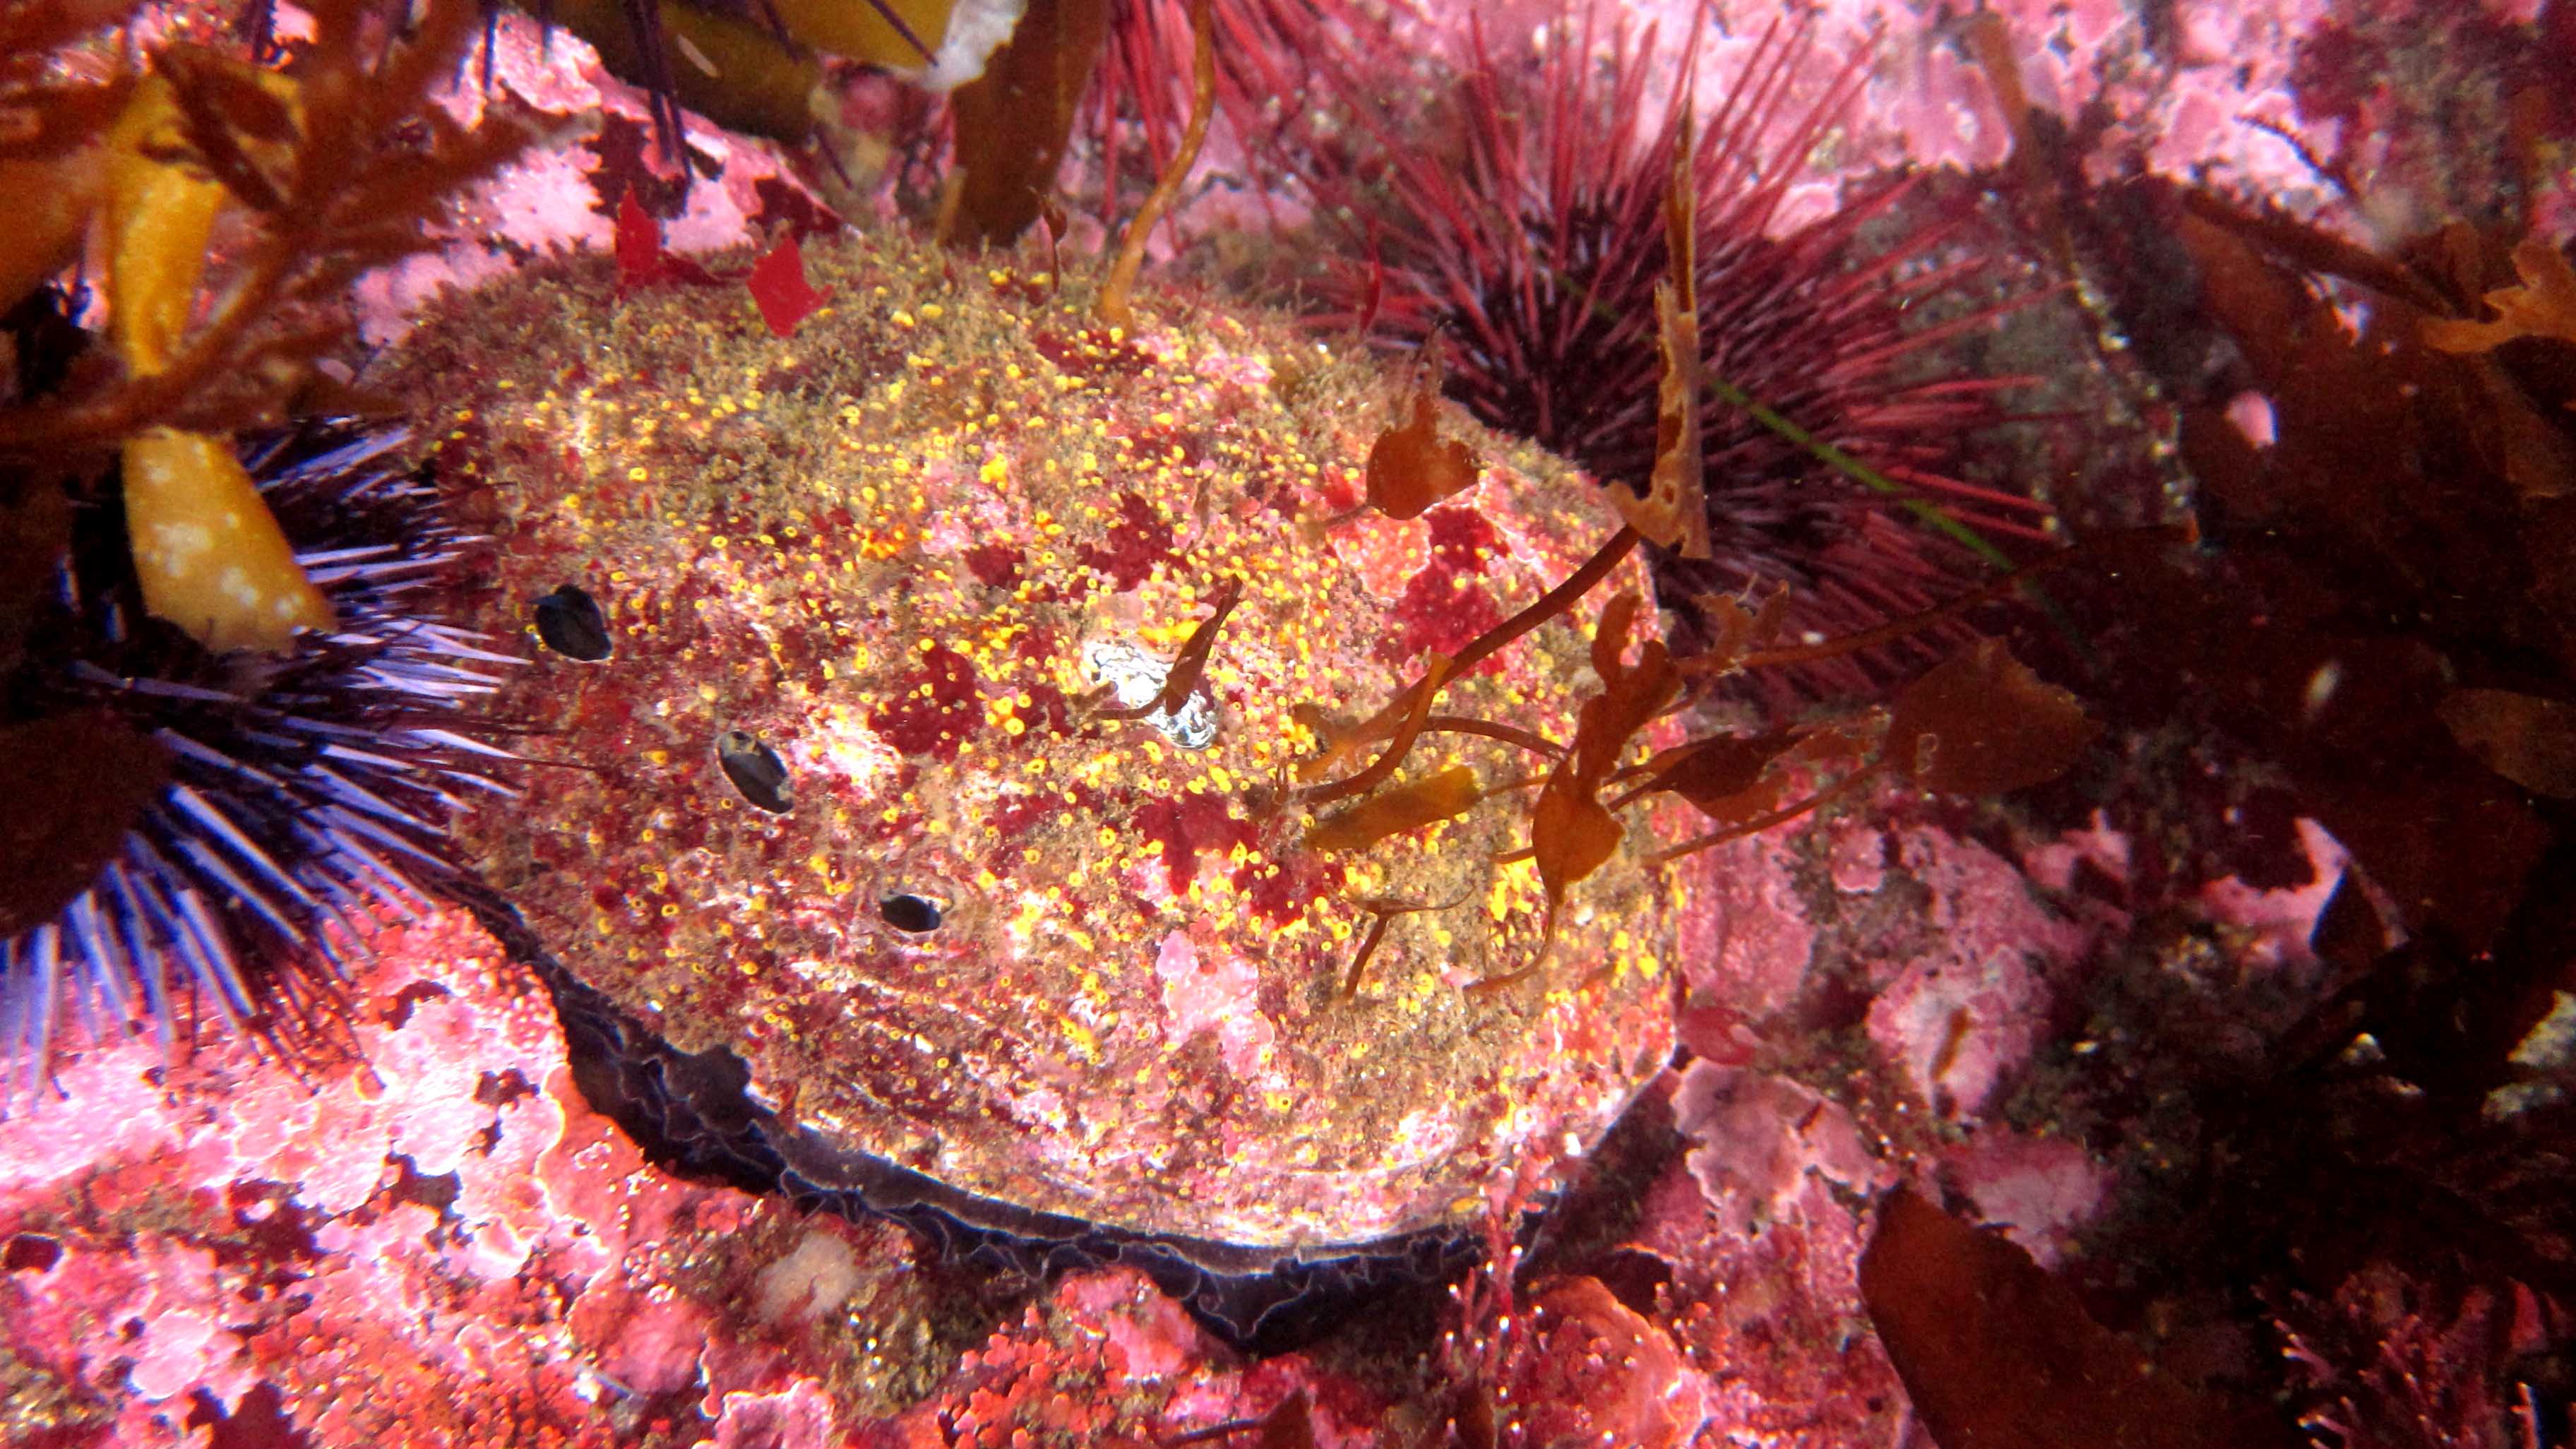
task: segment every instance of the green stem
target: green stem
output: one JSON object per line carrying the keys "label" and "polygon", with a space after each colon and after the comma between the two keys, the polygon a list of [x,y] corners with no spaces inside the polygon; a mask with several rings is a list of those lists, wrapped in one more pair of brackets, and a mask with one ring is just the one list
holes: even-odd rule
{"label": "green stem", "polygon": [[1925,498],[1910,491],[1839,448],[1820,439],[1785,416],[1758,401],[1726,379],[1712,375],[1704,378],[1709,388],[1719,399],[1743,410],[1761,424],[1863,486],[1896,500],[1919,520],[1999,570],[2014,569],[2014,561],[1970,527]]}

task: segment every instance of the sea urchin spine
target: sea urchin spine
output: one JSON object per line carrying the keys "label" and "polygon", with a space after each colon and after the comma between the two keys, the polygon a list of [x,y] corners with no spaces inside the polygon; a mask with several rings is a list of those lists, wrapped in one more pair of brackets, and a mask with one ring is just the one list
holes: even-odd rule
{"label": "sea urchin spine", "polygon": [[[1852,261],[1859,231],[1892,212],[1908,187],[1900,180],[1820,220],[1783,227],[1781,208],[1862,81],[1866,52],[1845,62],[1810,103],[1792,97],[1817,60],[1807,28],[1775,21],[1706,119],[1692,156],[1706,466],[1714,560],[1655,559],[1662,604],[1681,613],[1687,651],[1699,597],[1775,582],[1791,586],[1790,635],[1828,636],[1924,608],[1959,585],[1974,563],[1905,522],[1897,502],[1866,489],[1779,428],[1728,402],[1729,389],[1982,535],[2040,537],[2044,506],[1957,477],[1959,438],[2003,418],[1995,397],[2016,379],[1942,377],[1921,365],[1932,349],[2020,303],[2014,298],[1926,327],[1910,320],[1920,305],[1960,289],[1987,261],[1938,261],[1952,227],[1915,226],[1865,264]],[[1447,391],[1489,425],[1530,437],[1619,487],[1643,482],[1658,446],[1654,286],[1669,273],[1662,207],[1709,16],[1703,9],[1679,53],[1683,80],[1655,117],[1644,97],[1655,32],[1602,31],[1597,4],[1580,4],[1543,33],[1535,60],[1500,57],[1473,26],[1467,68],[1421,118],[1397,119],[1357,79],[1366,58],[1349,56],[1336,69],[1346,102],[1382,145],[1381,169],[1328,170],[1312,179],[1320,216],[1345,218],[1357,258],[1330,280],[1340,309],[1320,320],[1366,326],[1381,344],[1447,352]],[[1819,668],[1807,683],[1837,692],[1872,688],[1874,674],[1848,658]],[[1398,134],[1453,135],[1452,147],[1399,144]]]}
{"label": "sea urchin spine", "polygon": [[[309,427],[259,446],[245,461],[338,619],[330,633],[304,635],[290,654],[213,654],[143,610],[114,496],[75,501],[67,543],[8,673],[7,722],[17,748],[48,751],[10,766],[34,788],[9,808],[39,823],[125,807],[123,827],[71,868],[94,871],[41,920],[17,899],[0,952],[0,1104],[46,1081],[53,1049],[72,1025],[96,1035],[147,1022],[168,1048],[176,1026],[208,1010],[292,1057],[313,1047],[335,1022],[344,960],[378,910],[421,908],[458,874],[444,841],[444,821],[469,792],[512,793],[495,771],[512,757],[467,710],[496,686],[488,667],[509,661],[468,633],[439,623],[432,607],[470,543],[444,521],[433,487],[386,464],[404,434],[346,426]],[[138,791],[99,778],[103,763],[157,774]]]}

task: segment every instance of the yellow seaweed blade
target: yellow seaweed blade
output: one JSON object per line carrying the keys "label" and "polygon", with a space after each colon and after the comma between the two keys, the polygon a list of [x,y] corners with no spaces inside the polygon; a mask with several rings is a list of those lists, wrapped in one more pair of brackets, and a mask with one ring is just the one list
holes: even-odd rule
{"label": "yellow seaweed blade", "polygon": [[[931,63],[867,0],[775,0],[777,12],[789,31],[806,44],[848,58],[903,71],[919,71]],[[934,57],[942,48],[956,0],[887,0],[887,7],[897,15]]]}
{"label": "yellow seaweed blade", "polygon": [[[304,574],[281,528],[226,440],[160,426],[129,438],[123,443],[125,508],[136,567],[147,611],[192,633],[211,650],[292,648],[297,628],[328,629],[335,619],[329,602]],[[131,373],[143,378],[167,371],[189,332],[213,226],[229,194],[223,183],[169,158],[186,139],[175,91],[168,79],[155,74],[140,82],[109,136],[104,225],[110,324],[117,351]]]}
{"label": "yellow seaweed blade", "polygon": [[[808,50],[781,44],[765,22],[739,19],[664,0],[657,9],[662,34],[672,49],[666,72],[679,103],[725,127],[793,144],[803,141],[813,127],[812,98],[822,75],[819,60]],[[553,22],[590,42],[611,74],[640,83],[651,74],[622,0],[553,0]]]}
{"label": "yellow seaweed blade", "polygon": [[330,604],[297,563],[285,536],[227,442],[202,434],[159,427],[125,441],[124,490],[128,529],[147,611],[190,631],[211,650],[291,648],[296,628],[329,629],[335,620]]}
{"label": "yellow seaweed blade", "polygon": [[187,330],[215,219],[228,193],[219,181],[150,153],[178,144],[182,118],[169,80],[154,74],[140,83],[112,132],[107,177],[106,221],[110,323],[118,351],[133,374],[144,377],[164,371]]}

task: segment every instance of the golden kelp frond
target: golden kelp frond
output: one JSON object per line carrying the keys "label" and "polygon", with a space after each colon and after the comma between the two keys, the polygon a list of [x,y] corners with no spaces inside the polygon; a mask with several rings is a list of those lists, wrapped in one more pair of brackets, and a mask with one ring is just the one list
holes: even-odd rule
{"label": "golden kelp frond", "polygon": [[1695,672],[1712,668],[1721,673],[1754,651],[1766,647],[1779,636],[1786,620],[1790,594],[1786,585],[1778,585],[1754,608],[1733,597],[1702,595],[1700,605],[1713,639],[1707,652],[1685,662],[1685,669]]}
{"label": "golden kelp frond", "polygon": [[[1792,777],[1803,771],[1817,776],[1854,769],[1866,761],[1882,720],[1873,713],[1796,733],[1794,738],[1771,734],[1744,740],[1722,736],[1680,747],[1688,756],[1674,769],[1657,777],[1652,787],[1682,796],[1719,827],[1740,828],[1788,808],[1794,814],[1814,805],[1784,807],[1782,801]],[[1694,746],[1716,746],[1702,757]]]}
{"label": "golden kelp frond", "polygon": [[1702,375],[1696,249],[1698,233],[1693,112],[1686,102],[1675,145],[1666,204],[1666,229],[1671,278],[1657,285],[1654,295],[1662,370],[1659,381],[1655,456],[1642,498],[1613,481],[1607,492],[1624,521],[1645,538],[1688,559],[1704,560],[1713,556],[1704,480],[1704,451],[1701,412]]}
{"label": "golden kelp frond", "polygon": [[1068,143],[1077,108],[1108,38],[1109,0],[1031,0],[1008,42],[991,57],[981,78],[958,89],[951,98],[956,160],[938,230],[941,240],[967,247],[1008,245],[1039,218]]}
{"label": "golden kelp frond", "polygon": [[1471,768],[1456,765],[1424,778],[1375,793],[1357,804],[1317,822],[1308,830],[1304,843],[1311,849],[1327,852],[1346,852],[1367,848],[1391,836],[1463,814],[1483,797],[1479,783]]}
{"label": "golden kelp frond", "polygon": [[[229,135],[224,137],[225,165],[186,151],[189,133],[221,129],[204,124],[211,104],[200,89],[188,114],[182,112],[179,89],[165,73],[145,77],[108,133],[103,220],[107,259],[106,289],[111,333],[118,354],[133,377],[148,378],[166,372],[191,319],[216,220],[228,197],[227,182],[215,178],[222,170],[253,177],[259,172]],[[258,194],[273,205],[275,197],[263,178]],[[219,73],[219,67],[188,67],[202,75]]]}
{"label": "golden kelp frond", "polygon": [[1481,471],[1474,451],[1463,441],[1440,438],[1436,415],[1441,371],[1437,349],[1427,351],[1422,370],[1414,385],[1408,421],[1383,429],[1370,450],[1365,467],[1365,505],[1395,520],[1416,518],[1435,505],[1477,483]]}
{"label": "golden kelp frond", "polygon": [[1940,793],[2002,794],[2054,779],[2068,769],[2101,731],[2070,692],[2042,682],[1998,640],[1987,638],[1970,645],[1908,685],[1896,698],[1884,748],[1885,761],[1923,789]]}
{"label": "golden kelp frond", "polygon": [[[1688,739],[1624,769],[1617,762],[1638,735],[1682,700],[1686,678],[1790,664],[1905,635],[2026,586],[2034,575],[2078,558],[2115,560],[2135,551],[2191,542],[2189,530],[2140,529],[2088,540],[1913,616],[1837,639],[1766,649],[1779,627],[1785,590],[1754,607],[1717,599],[1721,646],[1715,655],[1676,661],[1660,639],[1644,642],[1633,665],[1625,660],[1628,642],[1644,607],[1637,595],[1622,593],[1607,603],[1589,649],[1601,690],[1579,706],[1575,739],[1565,748],[1520,727],[1431,712],[1442,686],[1544,620],[1571,609],[1639,540],[1634,527],[1623,527],[1588,561],[1542,598],[1448,656],[1434,654],[1424,673],[1372,717],[1352,725],[1306,703],[1292,711],[1319,746],[1296,770],[1308,783],[1347,769],[1369,744],[1390,742],[1364,770],[1297,792],[1308,805],[1355,798],[1360,802],[1311,825],[1306,846],[1328,852],[1358,850],[1536,783],[1528,847],[1496,858],[1536,863],[1548,917],[1536,959],[1465,988],[1474,996],[1505,990],[1538,974],[1568,890],[1615,859],[1626,836],[1621,812],[1655,795],[1678,795],[1702,811],[1716,828],[1642,857],[1656,866],[1799,819],[1891,777],[1935,793],[1994,795],[2042,783],[2070,769],[2100,732],[2071,693],[2043,682],[1996,640],[1978,640],[1900,691],[1891,709],[1863,709],[1841,719],[1742,737],[1717,733]],[[1547,773],[1485,789],[1464,766],[1398,785],[1389,783],[1414,740],[1435,730],[1482,736],[1552,757]],[[1820,781],[1801,798],[1787,798],[1800,779]],[[1605,787],[1626,786],[1605,802]]]}
{"label": "golden kelp frond", "polygon": [[1631,738],[1678,697],[1681,683],[1661,640],[1647,640],[1634,667],[1622,662],[1627,638],[1641,604],[1636,594],[1621,593],[1607,605],[1592,644],[1592,663],[1603,690],[1580,706],[1576,736],[1567,755],[1548,776],[1532,814],[1532,848],[1552,915],[1569,887],[1606,863],[1618,848],[1623,832],[1613,813],[1598,800],[1598,792]]}
{"label": "golden kelp frond", "polygon": [[1610,803],[1614,810],[1649,792],[1677,794],[1724,824],[1757,814],[1776,804],[1785,789],[1785,772],[1776,767],[1806,736],[1794,731],[1776,731],[1750,736],[1718,735],[1700,738],[1656,753],[1640,769],[1644,779]]}
{"label": "golden kelp frond", "polygon": [[[1656,853],[1657,862],[1666,862],[1800,818],[1891,774],[1931,793],[1996,796],[2053,780],[2071,768],[2101,732],[2071,693],[2041,681],[1996,639],[1977,640],[1906,686],[1886,714],[1874,711],[1797,736],[1773,735],[1742,741],[1699,739],[1657,755],[1648,783],[1620,800],[1663,789],[1684,795],[1720,825],[1719,829]],[[1841,776],[1802,800],[1779,804],[1791,774],[1802,769],[1820,774],[1841,768]]]}
{"label": "golden kelp frond", "polygon": [[2513,252],[2513,263],[2523,285],[2487,292],[2484,300],[2498,315],[2495,321],[2484,322],[2431,318],[2422,323],[2421,334],[2426,345],[2449,353],[2486,352],[2507,342],[2526,337],[2545,337],[2576,344],[2576,269],[2556,244],[2538,236],[2522,241]]}
{"label": "golden kelp frond", "polygon": [[779,20],[799,41],[838,55],[895,70],[915,70],[936,60],[946,40],[957,4],[950,0],[770,0]]}
{"label": "golden kelp frond", "polygon": [[[550,0],[549,19],[593,45],[605,70],[646,90],[666,146],[676,146],[677,107],[684,107],[723,127],[795,145],[813,129],[812,97],[825,72],[815,51],[782,38],[766,24],[667,0],[654,6],[645,20],[628,0]],[[780,18],[792,24],[804,7],[780,4]]]}
{"label": "golden kelp frond", "polygon": [[978,76],[1019,10],[1003,0],[761,0],[756,6],[727,6],[702,0],[549,0],[520,6],[588,41],[609,73],[645,89],[666,154],[677,157],[681,107],[723,127],[798,146],[814,132],[817,89],[825,83],[827,54],[886,69],[934,91],[947,91]]}
{"label": "golden kelp frond", "polygon": [[295,553],[227,439],[159,427],[126,440],[122,450],[126,521],[146,611],[185,629],[211,650],[288,648],[298,629],[327,630],[335,620],[331,604],[296,562]]}

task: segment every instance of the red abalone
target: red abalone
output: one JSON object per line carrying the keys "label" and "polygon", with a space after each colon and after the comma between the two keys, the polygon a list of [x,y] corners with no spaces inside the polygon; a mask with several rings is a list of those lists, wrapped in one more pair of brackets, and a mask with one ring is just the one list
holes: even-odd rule
{"label": "red abalone", "polygon": [[[1486,795],[1468,814],[1339,854],[1313,851],[1291,768],[1317,748],[1303,704],[1348,717],[1381,705],[1428,649],[1451,649],[1562,579],[1614,526],[1590,483],[1537,452],[1482,434],[1483,481],[1420,520],[1348,519],[1368,446],[1400,390],[1374,368],[1208,297],[1148,297],[1128,330],[1092,322],[1083,286],[995,270],[890,237],[855,237],[808,252],[830,304],[778,339],[739,287],[659,286],[620,296],[603,257],[539,265],[425,321],[399,370],[436,440],[435,462],[497,542],[478,624],[522,639],[533,660],[499,710],[538,728],[528,799],[467,824],[478,861],[572,971],[684,1052],[725,1045],[748,1063],[754,1097],[813,1140],[915,1169],[969,1194],[1128,1230],[1294,1252],[1460,1221],[1498,1166],[1586,1148],[1669,1054],[1671,971],[1708,933],[1678,867],[1645,866],[1661,817],[1638,816],[1623,856],[1573,889],[1538,971],[1497,990],[1467,989],[1531,966],[1543,944],[1543,892],[1519,848],[1543,756],[1469,733],[1426,736],[1399,779],[1466,766]],[[1566,740],[1589,677],[1584,629],[1559,618],[1446,692],[1441,708]],[[1147,711],[1172,660],[1225,588],[1241,593],[1186,704]],[[596,602],[609,637],[564,654],[541,643],[537,606],[570,584]],[[1355,998],[1339,989],[1377,908],[1430,906],[1391,917]]]}

